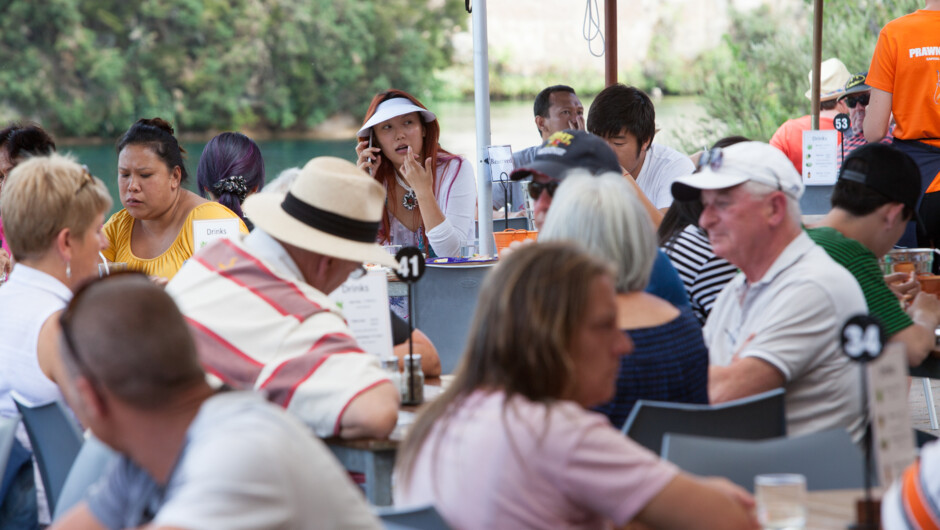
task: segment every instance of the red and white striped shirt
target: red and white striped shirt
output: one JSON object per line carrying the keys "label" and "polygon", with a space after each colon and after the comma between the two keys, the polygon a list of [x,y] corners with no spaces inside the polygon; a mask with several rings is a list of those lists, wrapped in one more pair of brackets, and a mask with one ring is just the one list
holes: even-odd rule
{"label": "red and white striped shirt", "polygon": [[373,356],[366,355],[356,342],[340,310],[326,295],[304,282],[297,267],[280,244],[260,229],[240,240],[220,239],[207,246],[187,261],[167,287],[189,323],[202,364],[208,373],[234,388],[263,390],[269,400],[282,406],[313,428],[319,437],[338,435],[342,414],[351,401],[361,393],[388,379]]}

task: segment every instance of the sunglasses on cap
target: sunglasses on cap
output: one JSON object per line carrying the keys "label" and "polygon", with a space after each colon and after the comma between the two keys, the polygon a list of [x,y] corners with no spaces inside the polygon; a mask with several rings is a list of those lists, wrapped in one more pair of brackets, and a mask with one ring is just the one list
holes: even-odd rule
{"label": "sunglasses on cap", "polygon": [[533,180],[528,183],[528,192],[533,201],[538,199],[543,190],[547,192],[549,196],[553,198],[555,192],[561,182],[554,180],[545,183],[541,183]]}
{"label": "sunglasses on cap", "polygon": [[870,99],[870,93],[866,93],[858,96],[847,96],[844,100],[849,108],[855,108],[859,103],[863,106],[868,106]]}

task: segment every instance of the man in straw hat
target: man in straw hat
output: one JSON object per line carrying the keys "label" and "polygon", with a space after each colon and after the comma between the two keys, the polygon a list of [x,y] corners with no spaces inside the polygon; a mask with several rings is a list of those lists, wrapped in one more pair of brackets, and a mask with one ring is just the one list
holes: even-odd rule
{"label": "man in straw hat", "polygon": [[[848,108],[844,102],[838,99],[844,92],[845,85],[849,80],[851,75],[845,65],[838,58],[831,58],[821,63],[820,113],[819,126],[820,130],[834,129],[833,120],[838,113],[848,113]],[[802,131],[810,130],[812,125],[812,117],[808,115],[802,117],[789,120],[782,124],[774,134],[769,143],[783,152],[790,160],[798,172],[802,174]],[[805,95],[807,99],[812,99],[812,89],[806,91]],[[812,84],[812,70],[809,74],[810,84]]]}
{"label": "man in straw hat", "polygon": [[235,529],[282,528],[380,528],[361,494],[324,444],[314,438],[301,423],[254,392],[216,391],[207,382],[186,322],[170,296],[139,273],[125,273],[106,277],[80,288],[60,318],[62,335],[60,353],[67,377],[61,383],[65,397],[80,420],[96,437],[119,453],[83,500],[55,522],[56,529],[130,528],[214,528]]}
{"label": "man in straw hat", "polygon": [[239,240],[220,239],[205,247],[183,266],[166,288],[179,305],[194,334],[201,361],[208,373],[235,388],[252,388],[265,391],[269,399],[299,416],[322,437],[386,437],[396,425],[399,394],[372,356],[362,353],[336,304],[326,297],[352,274],[361,274],[363,262],[395,266],[393,258],[375,242],[385,202],[384,188],[350,162],[332,157],[319,157],[308,161],[286,195],[259,193],[248,198],[242,208],[257,226],[253,232]]}

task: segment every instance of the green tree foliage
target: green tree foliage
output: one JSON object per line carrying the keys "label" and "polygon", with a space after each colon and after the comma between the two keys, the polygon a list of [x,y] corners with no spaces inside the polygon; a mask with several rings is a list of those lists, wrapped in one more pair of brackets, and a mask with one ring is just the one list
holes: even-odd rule
{"label": "green tree foliage", "polygon": [[[697,76],[705,108],[712,120],[707,122],[705,134],[712,141],[723,135],[741,135],[766,142],[785,120],[811,113],[810,101],[803,96],[809,88],[808,73],[812,66],[812,3],[807,1],[799,8],[791,11],[766,6],[745,14],[734,13],[732,29],[725,37],[722,45],[704,56]],[[922,0],[825,0],[822,58],[838,57],[853,74],[868,69],[880,29],[889,21],[922,7]],[[723,123],[726,127],[714,128],[716,122]]]}
{"label": "green tree foliage", "polygon": [[469,19],[459,2],[396,0],[365,2],[342,0],[91,0],[0,0],[0,106],[10,113],[39,121],[61,136],[116,136],[139,117],[161,115],[188,132],[251,127],[272,130],[307,130],[338,111],[361,116],[374,93],[392,87],[408,90],[423,98],[431,97],[439,84],[432,73],[451,62],[450,36]]}

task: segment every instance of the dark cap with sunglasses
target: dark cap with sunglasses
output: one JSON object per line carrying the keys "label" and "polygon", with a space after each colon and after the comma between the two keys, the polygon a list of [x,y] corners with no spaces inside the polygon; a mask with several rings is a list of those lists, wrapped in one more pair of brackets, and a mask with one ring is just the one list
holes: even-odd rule
{"label": "dark cap with sunglasses", "polygon": [[870,96],[871,87],[866,84],[867,72],[854,74],[846,83],[844,93],[839,97],[839,101],[844,100],[849,108],[854,108],[860,103],[864,106],[868,104]]}
{"label": "dark cap with sunglasses", "polygon": [[[607,143],[599,137],[585,131],[567,129],[552,134],[537,150],[533,161],[513,171],[509,177],[513,180],[520,180],[531,176],[535,173],[543,174],[557,181],[563,180],[570,169],[583,169],[595,174],[610,172],[622,173],[616,155]],[[549,190],[550,195],[554,192],[554,188]]]}

